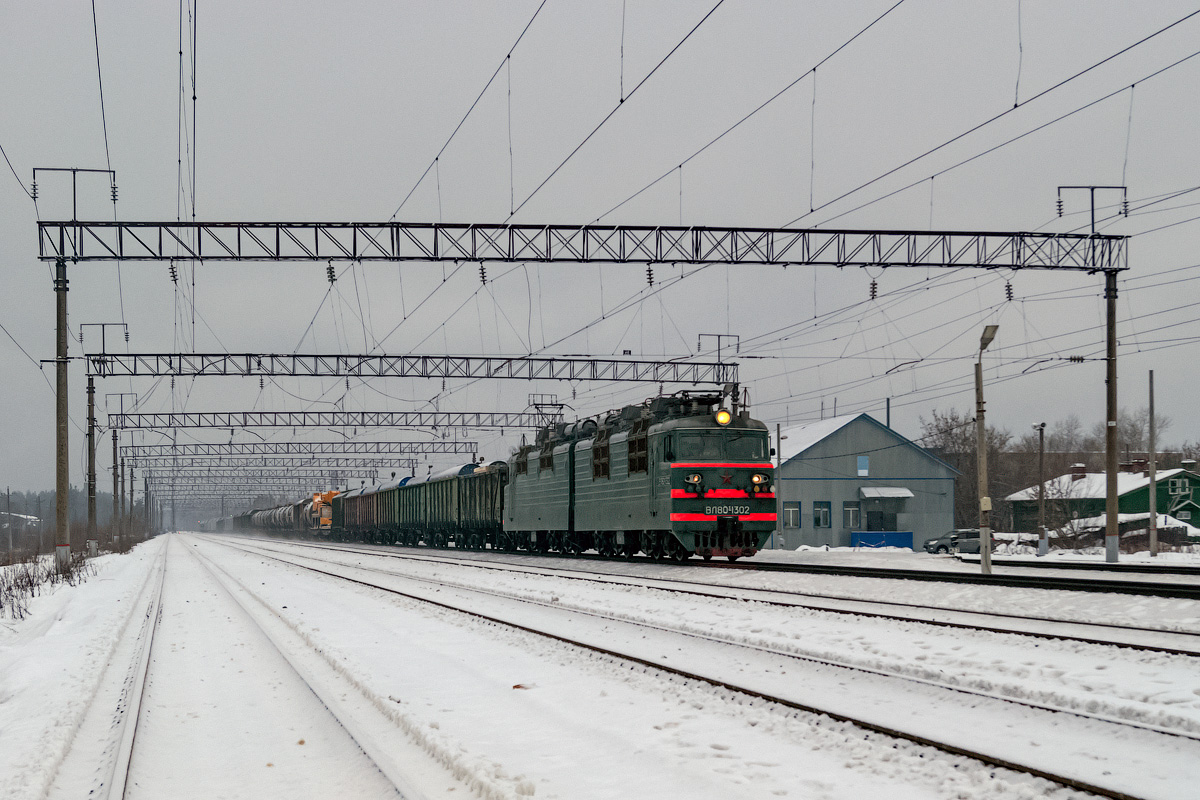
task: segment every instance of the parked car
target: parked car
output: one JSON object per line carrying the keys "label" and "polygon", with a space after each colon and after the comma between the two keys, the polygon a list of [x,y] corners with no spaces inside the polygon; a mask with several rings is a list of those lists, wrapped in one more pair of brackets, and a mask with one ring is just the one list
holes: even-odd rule
{"label": "parked car", "polygon": [[[926,552],[937,554],[946,554],[951,552],[974,553],[980,553],[980,534],[978,529],[956,529],[936,538],[928,540],[923,544]],[[996,541],[993,540],[993,548]]]}

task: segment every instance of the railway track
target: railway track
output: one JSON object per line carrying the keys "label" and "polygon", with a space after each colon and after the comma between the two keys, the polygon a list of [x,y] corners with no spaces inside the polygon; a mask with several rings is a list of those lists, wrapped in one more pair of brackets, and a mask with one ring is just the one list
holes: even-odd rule
{"label": "railway track", "polygon": [[[927,582],[937,582],[1104,593],[1111,593],[1182,599],[1200,600],[1200,582],[1136,581],[1129,580],[1029,575],[985,575],[976,573],[814,564],[782,564],[767,562],[740,561],[732,563],[692,559],[682,565],[702,569],[833,575],[850,577],[886,578]],[[608,563],[615,560],[595,554],[587,553],[573,556],[555,553],[554,558],[569,558],[587,562]],[[663,562],[643,556],[619,559],[623,563],[659,564]],[[463,552],[480,552],[522,556],[529,553],[485,550]],[[432,548],[420,547],[420,551],[441,552],[454,552],[454,548]],[[363,545],[393,549],[394,545]],[[341,543],[322,542],[329,545]]]}
{"label": "railway track", "polygon": [[[1122,562],[1118,563],[1065,562],[1054,560],[1012,559],[998,559],[993,557],[992,562],[993,566],[1015,567],[1026,567],[1038,569],[1051,569],[1081,571],[1094,571],[1112,573],[1186,575],[1200,579],[1200,567],[1186,565],[1168,561],[1157,564],[1135,563]],[[963,563],[978,564],[978,560],[962,558]]]}
{"label": "railway track", "polygon": [[[144,694],[145,680],[155,635],[161,621],[166,559],[164,546],[156,558],[108,655],[107,662],[73,736],[68,740],[67,747],[55,769],[55,780],[45,793],[50,798],[70,798],[83,796],[112,798],[123,797],[127,786],[128,771]],[[64,764],[85,763],[91,768],[85,770],[63,770]]]}
{"label": "railway track", "polygon": [[[303,724],[310,740],[308,749],[321,752],[317,762],[284,755],[290,769],[311,770],[317,792],[324,781],[332,792],[340,781],[319,761],[340,753],[339,763],[350,768],[356,756],[368,762],[345,787],[355,796],[399,797],[408,800],[424,800],[432,795],[412,788],[397,762],[363,718],[363,712],[345,699],[343,682],[323,680],[297,656],[297,642],[288,643],[244,600],[234,579],[171,537],[164,542],[154,587],[132,616],[141,623],[120,641],[95,699],[91,704],[67,759],[73,764],[69,776],[58,779],[49,797],[125,798],[216,795],[227,796],[265,796],[276,786],[256,761],[250,771],[244,765],[255,756],[238,756],[229,748],[254,750],[265,739],[289,738],[278,732]],[[212,641],[189,638],[177,622],[164,631],[164,616],[179,617],[182,594],[171,590],[190,568],[201,575],[205,592],[185,602],[203,601],[222,624],[214,627],[230,644],[214,653],[203,647]],[[202,676],[198,683],[230,687],[230,682],[253,686],[251,704],[232,698],[219,706],[209,698],[191,696],[193,685],[178,686],[180,660],[190,660]],[[234,676],[221,674],[214,662],[231,662],[231,653],[243,654],[250,647],[257,662],[271,661],[271,679],[265,683],[248,665]],[[232,739],[222,735],[198,737],[187,725],[198,716],[211,717]],[[180,760],[221,763],[226,771],[172,769],[166,765]],[[247,718],[257,718],[257,726],[242,725]],[[297,751],[306,742],[287,741]],[[246,782],[247,773],[258,773]]]}
{"label": "railway track", "polygon": [[1115,623],[1084,622],[1041,616],[972,611],[944,606],[855,598],[811,592],[780,589],[755,589],[676,578],[646,578],[562,567],[504,563],[472,557],[457,558],[446,553],[398,552],[389,547],[300,543],[288,541],[287,545],[434,563],[462,565],[481,569],[555,576],[622,586],[636,586],[704,597],[754,601],[770,605],[925,624],[934,626],[1019,635],[1043,639],[1070,641],[1187,656],[1200,656],[1200,633]]}
{"label": "railway track", "polygon": [[[528,625],[503,615],[482,611],[469,602],[448,602],[444,590],[452,588],[492,599],[514,600],[498,593],[447,584],[444,579],[427,580],[367,567],[345,565],[305,555],[294,557],[324,564],[316,567],[266,552],[260,547],[244,547],[226,540],[214,539],[229,547],[336,579],[463,614],[482,620],[546,638],[626,662],[637,664],[798,711],[819,714],[857,725],[869,731],[931,747],[949,754],[971,758],[990,765],[1043,779],[1059,785],[1105,797],[1124,799],[1138,797],[1128,787],[1106,786],[1077,776],[1063,774],[982,749],[958,744],[955,737],[941,738],[913,728],[839,710],[836,706],[802,701],[743,682],[734,683],[720,676],[662,663],[661,659],[647,656],[625,647],[618,648],[539,626]],[[1089,725],[1104,725],[1136,731],[1138,735],[1188,741],[1192,748],[1200,737],[1188,732],[1158,729],[1121,720],[1102,719],[1090,714],[1075,714]],[[763,651],[746,645],[628,620],[607,618],[606,622],[688,638],[690,647],[729,647]],[[380,583],[383,576],[432,586],[429,591],[440,593],[436,599],[420,591],[400,589]],[[860,673],[872,671],[812,658],[798,658],[791,654],[771,652],[772,657],[789,658],[818,665],[823,669],[854,669]],[[967,692],[978,702],[1013,702],[1009,699],[981,692]],[[886,681],[907,680],[931,689],[931,681],[913,681],[909,676],[881,675],[876,671],[874,676]],[[1040,712],[1057,714],[1063,710],[1024,703]],[[937,689],[961,692],[961,687],[940,685]],[[577,609],[568,609],[571,615],[587,614]],[[518,602],[529,603],[528,598],[516,598]]]}

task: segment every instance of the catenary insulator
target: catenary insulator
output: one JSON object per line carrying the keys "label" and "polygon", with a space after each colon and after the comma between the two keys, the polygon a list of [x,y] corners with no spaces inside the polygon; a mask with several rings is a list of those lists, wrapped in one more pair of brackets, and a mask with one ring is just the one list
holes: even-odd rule
{"label": "catenary insulator", "polygon": [[654,282],[654,278],[653,269],[652,265],[647,265],[647,275],[648,285],[653,288]]}
{"label": "catenary insulator", "polygon": [[1006,283],[1005,291],[1006,295],[1006,299],[1009,301],[1013,300],[1013,288],[1011,283]]}

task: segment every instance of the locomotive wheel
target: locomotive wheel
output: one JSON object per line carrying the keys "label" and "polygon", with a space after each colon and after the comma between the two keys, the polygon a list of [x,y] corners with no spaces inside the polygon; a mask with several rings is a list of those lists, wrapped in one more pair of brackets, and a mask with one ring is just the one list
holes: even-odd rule
{"label": "locomotive wheel", "polygon": [[691,552],[684,547],[678,540],[670,539],[670,558],[677,563],[684,563],[692,556]]}
{"label": "locomotive wheel", "polygon": [[711,552],[707,552],[702,555],[702,556],[705,561],[711,561],[713,557],[712,553]]}
{"label": "locomotive wheel", "polygon": [[730,555],[728,556],[727,557],[728,561],[732,562],[736,561],[739,557],[738,555]]}
{"label": "locomotive wheel", "polygon": [[646,555],[656,561],[661,561],[665,559],[666,553],[665,544],[661,534],[655,533],[647,533],[648,540],[644,548]]}

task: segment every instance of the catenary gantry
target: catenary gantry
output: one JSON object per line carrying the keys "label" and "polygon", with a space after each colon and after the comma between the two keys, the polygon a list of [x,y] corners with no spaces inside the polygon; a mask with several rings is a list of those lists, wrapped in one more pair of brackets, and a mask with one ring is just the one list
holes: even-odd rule
{"label": "catenary gantry", "polygon": [[328,469],[374,468],[378,470],[395,469],[416,469],[417,459],[402,457],[287,456],[238,457],[222,456],[194,456],[183,458],[176,456],[125,456],[126,460],[132,467],[142,469],[158,469],[192,467],[227,467],[233,469],[291,469],[307,467],[318,467]]}
{"label": "catenary gantry", "polygon": [[469,441],[348,441],[302,442],[196,443],[141,445],[122,445],[121,452],[135,458],[151,457],[238,456],[271,455],[277,456],[350,455],[420,455],[476,452],[478,443]]}
{"label": "catenary gantry", "polygon": [[90,374],[105,377],[168,376],[252,376],[483,379],[623,381],[667,383],[717,384],[738,383],[737,364],[726,363],[559,357],[535,357],[392,355],[179,353],[129,354],[87,354]]}
{"label": "catenary gantry", "polygon": [[[945,267],[1074,270],[1105,274],[1109,321],[1109,426],[1115,418],[1116,357],[1114,324],[1117,273],[1128,268],[1128,238],[1123,236],[1018,232],[914,231],[637,226],[312,222],[71,222],[38,222],[39,258],[56,262],[55,283],[58,311],[57,372],[59,403],[57,414],[58,558],[64,559],[69,540],[67,506],[66,320],[67,262],[208,260],[213,261],[471,261],[561,263],[650,263]],[[657,382],[737,383],[736,365],[717,364],[703,377],[693,372],[702,365],[682,365],[693,377],[653,374],[663,363],[624,362],[625,377],[591,359],[520,359],[436,356],[434,362],[407,364],[385,355],[372,363],[384,372],[346,371],[323,356],[281,372],[248,371],[227,361],[246,356],[190,356],[186,366],[179,354],[159,354],[88,365],[90,374],[102,375],[290,375],[539,378],[582,380],[649,380]],[[1115,446],[1109,441],[1109,538],[1115,542]],[[320,371],[300,372],[299,368],[314,366]],[[195,359],[215,358],[208,366]]]}
{"label": "catenary gantry", "polygon": [[[108,415],[108,427],[129,430],[188,428],[314,427],[329,428],[340,427],[513,429],[522,428],[537,428],[562,421],[562,413],[448,412],[356,412],[334,411],[277,412],[264,411],[260,412],[199,412],[134,414],[114,413]],[[414,450],[408,452],[460,452],[447,449]],[[421,445],[434,446],[438,442],[410,443],[414,448]]]}
{"label": "catenary gantry", "polygon": [[38,221],[39,257],[44,260],[97,261],[159,261],[195,259],[213,261],[464,261],[596,263],[650,263],[964,267],[1077,269],[1096,271],[1127,268],[1127,237],[1061,233],[944,231],[936,232],[777,228],[488,224],[312,222],[190,222]]}

